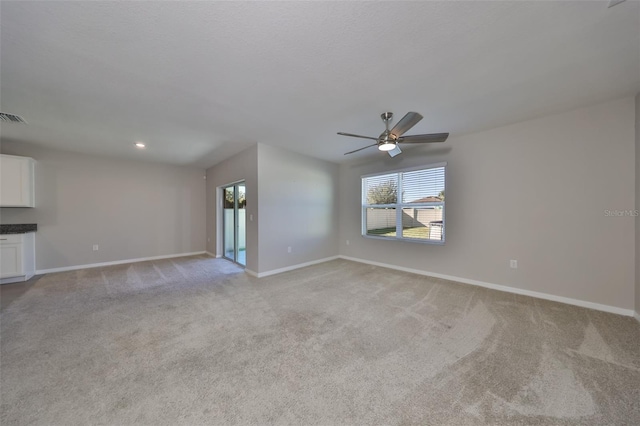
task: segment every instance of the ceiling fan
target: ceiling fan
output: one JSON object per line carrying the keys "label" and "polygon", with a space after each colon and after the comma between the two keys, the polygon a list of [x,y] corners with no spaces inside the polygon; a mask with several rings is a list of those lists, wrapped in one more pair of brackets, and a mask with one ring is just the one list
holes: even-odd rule
{"label": "ceiling fan", "polygon": [[336,133],[339,135],[375,140],[375,144],[370,145],[345,153],[344,155],[351,154],[370,147],[377,146],[379,150],[388,152],[391,157],[394,157],[402,152],[397,144],[404,143],[428,143],[445,142],[450,133],[442,133],[402,136],[407,131],[419,122],[424,117],[416,112],[409,112],[391,129],[388,128],[393,118],[393,112],[386,112],[381,114],[381,119],[385,124],[386,130],[380,134],[378,138],[341,132]]}

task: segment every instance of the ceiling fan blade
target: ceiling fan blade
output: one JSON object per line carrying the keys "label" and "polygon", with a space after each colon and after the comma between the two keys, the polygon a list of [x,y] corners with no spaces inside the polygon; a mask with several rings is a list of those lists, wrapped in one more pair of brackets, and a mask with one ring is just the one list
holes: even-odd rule
{"label": "ceiling fan blade", "polygon": [[408,112],[390,131],[390,133],[397,138],[403,134],[410,129],[421,120],[422,120],[423,116],[416,112]]}
{"label": "ceiling fan blade", "polygon": [[365,136],[353,134],[341,132],[337,132],[338,135],[361,138],[375,140],[376,140],[377,142],[378,138]]}
{"label": "ceiling fan blade", "polygon": [[360,151],[370,147],[376,146],[379,144],[375,143],[377,144],[374,144],[357,149],[356,150],[345,153],[344,155],[346,155]]}
{"label": "ceiling fan blade", "polygon": [[437,133],[433,134],[429,134],[415,135],[406,136],[398,138],[398,143],[430,143],[443,142],[447,140],[449,133]]}

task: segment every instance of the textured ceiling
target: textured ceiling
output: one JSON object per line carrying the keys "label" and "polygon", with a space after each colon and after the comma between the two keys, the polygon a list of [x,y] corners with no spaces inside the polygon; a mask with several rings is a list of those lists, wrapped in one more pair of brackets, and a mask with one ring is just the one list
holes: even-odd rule
{"label": "textured ceiling", "polygon": [[[32,142],[61,149],[208,167],[257,142],[279,146],[327,160],[340,161],[381,154],[372,148],[345,158],[342,153],[366,145],[367,141],[336,136],[337,130],[376,136],[384,129],[378,114],[390,110],[399,118],[408,111],[418,111],[426,117],[410,133],[451,132],[455,143],[455,135],[503,125],[640,91],[640,2],[630,0],[608,10],[606,2],[293,2],[0,2],[0,104],[2,111],[22,115],[29,125],[3,124],[1,138]],[[145,141],[149,149],[142,151],[133,149],[133,141]]]}

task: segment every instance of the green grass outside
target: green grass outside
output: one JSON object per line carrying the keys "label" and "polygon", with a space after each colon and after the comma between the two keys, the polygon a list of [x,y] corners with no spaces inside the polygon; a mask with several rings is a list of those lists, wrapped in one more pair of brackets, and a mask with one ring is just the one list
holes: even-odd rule
{"label": "green grass outside", "polygon": [[[430,235],[430,231],[429,227],[408,227],[403,229],[403,237],[408,238],[425,239],[429,239]],[[381,236],[386,237],[396,237],[396,227],[389,228],[383,228],[368,230],[367,235]]]}

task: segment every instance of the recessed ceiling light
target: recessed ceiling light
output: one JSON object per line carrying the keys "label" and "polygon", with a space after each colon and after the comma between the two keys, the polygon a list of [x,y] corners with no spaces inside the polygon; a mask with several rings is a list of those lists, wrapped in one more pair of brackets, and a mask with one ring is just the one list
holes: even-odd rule
{"label": "recessed ceiling light", "polygon": [[146,147],[146,145],[144,143],[140,142],[136,142],[134,145],[138,148],[142,149]]}

